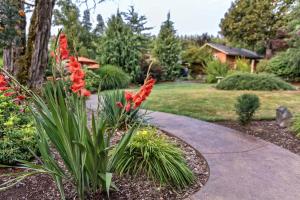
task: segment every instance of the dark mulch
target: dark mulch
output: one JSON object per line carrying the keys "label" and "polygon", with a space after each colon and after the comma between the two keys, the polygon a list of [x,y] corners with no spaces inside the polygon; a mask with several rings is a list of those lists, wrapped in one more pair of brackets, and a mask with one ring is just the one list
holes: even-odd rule
{"label": "dark mulch", "polygon": [[299,155],[300,155],[300,138],[296,137],[296,136],[293,132],[288,129],[290,128],[283,128],[279,127],[276,123],[276,121],[254,121],[250,124],[246,126],[243,126],[233,121],[227,121],[225,122],[218,122],[218,124],[237,130],[243,133],[257,137],[272,143],[289,150]]}
{"label": "dark mulch", "polygon": [[[205,184],[208,179],[209,173],[209,168],[204,158],[196,152],[193,148],[176,138],[170,137],[170,139],[178,144],[182,149],[188,164],[196,175],[197,179],[194,185],[182,191],[177,191],[169,187],[159,185],[148,179],[144,174],[137,177],[129,176],[129,175],[121,177],[114,177],[114,182],[119,190],[110,192],[110,199],[117,200],[157,200],[161,200],[184,199],[199,190]],[[0,200],[17,200],[21,199],[36,200],[52,200],[60,199],[60,196],[54,183],[50,177],[46,175],[39,175],[30,177],[19,183],[14,187],[6,191],[0,192]],[[66,182],[65,185],[67,199],[76,199],[76,195],[73,186]],[[107,199],[106,194],[99,193],[90,196],[88,199],[93,199],[98,200]],[[9,173],[17,170],[14,169],[1,169],[0,174]],[[4,179],[0,178],[0,185]]]}

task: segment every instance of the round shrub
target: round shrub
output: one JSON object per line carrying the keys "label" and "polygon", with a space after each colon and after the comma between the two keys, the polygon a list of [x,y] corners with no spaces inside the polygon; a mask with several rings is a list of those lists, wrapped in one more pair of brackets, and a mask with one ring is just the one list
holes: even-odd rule
{"label": "round shrub", "polygon": [[228,76],[224,79],[217,85],[217,89],[226,90],[260,90],[264,91],[281,90],[296,90],[293,86],[279,78],[274,76],[275,75],[267,74],[260,74],[240,73],[236,73]]}
{"label": "round shrub", "polygon": [[95,73],[99,75],[101,80],[100,82],[101,86],[101,90],[122,89],[128,87],[130,82],[130,78],[128,74],[127,74],[119,67],[111,65],[105,65],[96,71]]}
{"label": "round shrub", "polygon": [[254,114],[259,107],[260,107],[260,103],[259,98],[257,95],[253,94],[243,94],[237,98],[237,102],[235,105],[236,112],[238,115],[239,116],[238,119],[241,124],[244,125],[248,124],[252,119]]}
{"label": "round shrub", "polygon": [[100,76],[96,74],[96,73],[91,70],[87,69],[85,69],[85,75],[86,89],[87,89],[93,93],[98,91],[98,90],[101,80]]}

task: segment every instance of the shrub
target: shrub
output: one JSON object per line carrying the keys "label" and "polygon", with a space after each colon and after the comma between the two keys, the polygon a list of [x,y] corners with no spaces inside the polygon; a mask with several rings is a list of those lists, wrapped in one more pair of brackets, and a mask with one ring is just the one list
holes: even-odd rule
{"label": "shrub", "polygon": [[176,145],[167,140],[165,136],[158,134],[156,129],[152,128],[144,128],[140,129],[126,148],[124,153],[120,159],[116,167],[116,171],[121,174],[126,173],[134,175],[137,175],[146,173],[149,178],[159,181],[162,184],[167,184],[175,187],[180,189],[186,187],[192,183],[195,179],[194,175],[187,165],[182,152]]}
{"label": "shrub", "polygon": [[95,73],[94,71],[88,69],[84,69],[85,73],[86,89],[87,89],[92,92],[93,92],[93,93],[98,91],[101,81],[101,80],[100,76]]}
{"label": "shrub", "polygon": [[259,62],[257,65],[256,69],[256,73],[264,73],[262,72],[267,73],[269,72],[268,68],[269,62],[270,61],[265,59],[260,61]]}
{"label": "shrub", "polygon": [[217,78],[215,77],[225,77],[228,71],[228,65],[224,63],[222,63],[218,60],[215,60],[208,63],[206,69],[205,67],[205,71],[207,75],[206,81],[209,83],[215,83],[217,82]]}
{"label": "shrub", "polygon": [[116,66],[110,65],[105,65],[95,72],[100,76],[101,82],[100,81],[101,86],[101,90],[105,90],[120,89],[128,87],[128,86],[130,82],[130,77],[120,68]]}
{"label": "shrub", "polygon": [[33,125],[33,120],[30,116],[30,113],[26,109],[21,112],[21,108],[13,102],[12,98],[0,95],[0,150],[0,164],[16,164],[17,160],[25,160],[30,161],[33,157],[32,151],[33,152],[37,153],[36,131]]}
{"label": "shrub", "polygon": [[288,51],[282,52],[278,54],[270,60],[267,66],[267,72],[272,73],[286,80],[291,81],[299,81],[300,73],[300,67],[299,62],[300,64],[299,57],[299,51],[296,49],[289,49]]}
{"label": "shrub", "polygon": [[295,90],[295,88],[291,85],[277,77],[273,75],[267,74],[260,74],[240,73],[236,73],[228,76],[224,79],[217,85],[217,89],[226,90],[260,90],[264,91],[281,90]]}
{"label": "shrub", "polygon": [[260,107],[260,103],[259,98],[257,95],[253,94],[243,94],[237,98],[237,102],[235,105],[236,113],[237,113],[239,117],[238,118],[239,122],[243,125],[245,125],[247,124],[252,120],[253,116],[258,108]]}
{"label": "shrub", "polygon": [[300,137],[300,115],[298,115],[294,117],[293,122],[291,128],[291,130],[295,132],[297,137]]}
{"label": "shrub", "polygon": [[244,59],[237,59],[236,64],[236,71],[243,72],[251,72],[251,67],[248,61]]}

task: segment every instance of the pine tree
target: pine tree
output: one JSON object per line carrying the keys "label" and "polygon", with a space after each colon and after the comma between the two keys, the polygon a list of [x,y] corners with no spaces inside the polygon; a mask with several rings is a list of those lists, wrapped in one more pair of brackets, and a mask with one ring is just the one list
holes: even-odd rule
{"label": "pine tree", "polygon": [[174,80],[179,74],[179,70],[181,47],[180,42],[177,36],[176,35],[176,31],[174,28],[174,24],[171,20],[170,17],[170,13],[168,13],[167,18],[167,19],[161,26],[160,31],[157,38],[155,42],[154,53],[155,56],[163,67],[163,79],[166,80]]}
{"label": "pine tree", "polygon": [[124,22],[120,13],[121,12],[117,12],[117,14],[113,16],[108,20],[107,27],[101,40],[100,47],[98,51],[101,56],[100,60],[102,64],[110,64],[118,66],[122,68],[126,72],[130,74],[133,80],[133,81],[137,80],[140,75],[140,71],[139,62],[141,58],[141,52],[139,47],[139,43],[137,41],[137,36],[134,34],[129,25]]}
{"label": "pine tree", "polygon": [[276,32],[280,27],[285,26],[287,22],[285,17],[289,11],[292,4],[293,4],[294,0],[235,0],[232,4],[228,11],[225,15],[220,24],[221,34],[227,38],[230,42],[246,47],[250,48],[254,50],[262,47],[266,47],[269,39],[273,38],[276,34]]}
{"label": "pine tree", "polygon": [[105,24],[103,18],[101,14],[98,14],[97,17],[97,24],[93,32],[94,32],[95,35],[99,36],[103,34],[105,28]]}
{"label": "pine tree", "polygon": [[83,15],[82,24],[84,28],[88,31],[90,31],[92,28],[92,24],[90,20],[90,13],[89,9],[88,9],[84,11]]}

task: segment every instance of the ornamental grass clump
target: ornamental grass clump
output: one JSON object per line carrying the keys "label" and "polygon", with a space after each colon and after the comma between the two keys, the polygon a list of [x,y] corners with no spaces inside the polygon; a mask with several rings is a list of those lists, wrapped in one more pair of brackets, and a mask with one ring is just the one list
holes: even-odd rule
{"label": "ornamental grass clump", "polygon": [[144,128],[140,129],[126,148],[124,153],[119,160],[116,166],[116,171],[121,174],[129,174],[137,176],[141,174],[146,174],[147,176],[155,181],[157,181],[161,184],[166,184],[174,187],[178,189],[182,189],[190,185],[194,182],[195,178],[194,174],[189,168],[183,156],[181,149],[171,142],[164,136],[158,134],[156,129],[152,128]]}
{"label": "ornamental grass clump", "polygon": [[[70,180],[76,189],[78,199],[82,200],[86,199],[87,194],[95,192],[99,190],[105,191],[108,195],[113,183],[112,177],[117,164],[124,153],[126,147],[139,124],[129,124],[120,141],[111,147],[111,140],[117,130],[120,120],[115,121],[114,126],[108,126],[106,120],[99,111],[92,113],[90,122],[88,119],[86,105],[86,98],[91,94],[85,87],[84,73],[76,57],[70,57],[66,42],[66,38],[64,34],[60,34],[58,42],[59,46],[55,52],[51,53],[56,63],[53,66],[54,74],[53,81],[48,82],[45,86],[43,92],[43,97],[41,97],[19,84],[17,80],[4,71],[13,81],[12,85],[15,84],[23,90],[31,100],[29,107],[35,120],[38,137],[38,145],[41,156],[35,156],[41,161],[37,164],[22,161],[21,167],[29,170],[15,174],[14,178],[0,185],[0,190],[10,188],[29,176],[39,174],[47,174],[51,176],[55,182],[61,195],[61,199],[65,199],[63,180]],[[52,148],[59,154],[60,160],[54,158]],[[121,108],[120,119],[122,119],[126,112],[125,108]],[[11,174],[3,175],[4,176],[11,176]]]}

